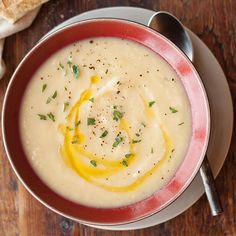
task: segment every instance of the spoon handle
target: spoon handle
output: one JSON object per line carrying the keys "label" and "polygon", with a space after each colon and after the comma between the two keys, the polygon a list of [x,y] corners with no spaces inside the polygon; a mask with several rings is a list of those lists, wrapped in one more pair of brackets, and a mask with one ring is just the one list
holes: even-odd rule
{"label": "spoon handle", "polygon": [[207,156],[205,156],[200,169],[200,173],[203,183],[208,201],[210,206],[211,212],[213,216],[216,216],[222,213],[223,211],[221,204],[220,199],[216,190],[215,183],[212,173]]}

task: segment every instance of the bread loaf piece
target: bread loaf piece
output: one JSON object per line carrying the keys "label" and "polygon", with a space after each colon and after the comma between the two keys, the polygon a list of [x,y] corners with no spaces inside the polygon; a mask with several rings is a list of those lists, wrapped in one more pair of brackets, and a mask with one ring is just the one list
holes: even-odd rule
{"label": "bread loaf piece", "polygon": [[0,19],[1,17],[11,22],[12,23],[16,22],[19,19],[30,11],[34,9],[40,5],[48,1],[49,0],[0,0]]}

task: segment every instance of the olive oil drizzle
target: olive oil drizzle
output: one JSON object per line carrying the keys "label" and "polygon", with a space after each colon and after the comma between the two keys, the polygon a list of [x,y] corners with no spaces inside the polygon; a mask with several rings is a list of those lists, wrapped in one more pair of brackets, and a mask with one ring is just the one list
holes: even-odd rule
{"label": "olive oil drizzle", "polygon": [[[95,154],[86,150],[85,149],[82,144],[84,142],[85,136],[80,130],[79,126],[74,124],[78,124],[79,120],[80,106],[85,102],[92,98],[92,85],[99,82],[100,78],[97,76],[92,76],[90,79],[90,84],[88,88],[82,92],[79,99],[72,107],[67,116],[65,124],[59,125],[59,129],[64,137],[64,141],[60,148],[60,153],[65,163],[72,169],[82,178],[92,184],[112,192],[126,192],[134,190],[144,182],[153,172],[158,170],[169,158],[172,149],[172,143],[167,133],[161,125],[159,126],[163,137],[164,145],[164,151],[161,159],[149,170],[141,175],[133,182],[122,186],[115,186],[102,183],[100,180],[105,177],[109,177],[123,170],[134,163],[137,158],[136,150],[136,144],[132,142],[133,134],[126,119],[123,117],[118,121],[119,123],[117,129],[126,133],[129,143],[129,153],[131,153],[130,157],[123,156],[118,160],[109,160]],[[150,118],[154,116],[153,111],[148,111],[148,105],[146,102],[145,105],[146,115]],[[125,166],[121,164],[125,159]],[[91,165],[91,161],[97,164],[95,165]],[[73,129],[68,129],[65,127],[73,127]]]}

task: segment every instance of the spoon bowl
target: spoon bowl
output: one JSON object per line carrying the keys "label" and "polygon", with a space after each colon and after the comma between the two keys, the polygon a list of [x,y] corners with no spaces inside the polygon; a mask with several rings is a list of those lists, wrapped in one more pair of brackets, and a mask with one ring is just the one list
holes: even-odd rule
{"label": "spoon bowl", "polygon": [[193,61],[194,56],[194,52],[191,40],[189,36],[189,35],[180,21],[174,16],[167,12],[163,11],[159,11],[151,17],[148,23],[148,26],[153,29],[159,32],[171,41],[185,53],[188,58],[192,61]]}

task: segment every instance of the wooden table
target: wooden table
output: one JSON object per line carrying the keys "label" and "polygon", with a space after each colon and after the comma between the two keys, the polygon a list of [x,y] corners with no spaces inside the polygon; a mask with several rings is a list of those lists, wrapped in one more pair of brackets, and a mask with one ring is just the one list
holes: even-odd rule
{"label": "wooden table", "polygon": [[[216,180],[216,184],[223,204],[224,213],[217,217],[212,217],[210,213],[205,195],[195,204],[185,212],[179,216],[165,223],[147,229],[123,232],[99,230],[85,226],[64,218],[54,213],[46,208],[33,198],[18,181],[9,164],[2,144],[0,148],[0,236],[14,236],[12,235],[31,236],[82,235],[86,236],[93,235],[105,236],[124,235],[132,235],[139,236],[143,235],[152,236],[185,235],[189,236],[194,235],[236,235],[236,162],[235,158],[236,144],[236,138],[234,133],[230,150],[223,168]],[[236,95],[236,0],[204,0],[200,1],[190,0],[121,0],[117,1],[113,0],[109,1],[89,0],[52,0],[43,6],[38,16],[30,28],[29,28],[6,39],[4,54],[4,59],[7,65],[8,69],[6,74],[0,82],[0,105],[2,103],[6,88],[12,73],[26,53],[31,49],[42,36],[55,26],[67,19],[73,16],[88,10],[104,7],[120,5],[125,6],[136,6],[156,10],[165,10],[170,12],[177,16],[183,23],[200,37],[212,51],[220,63],[227,77],[231,90],[234,102]]]}

